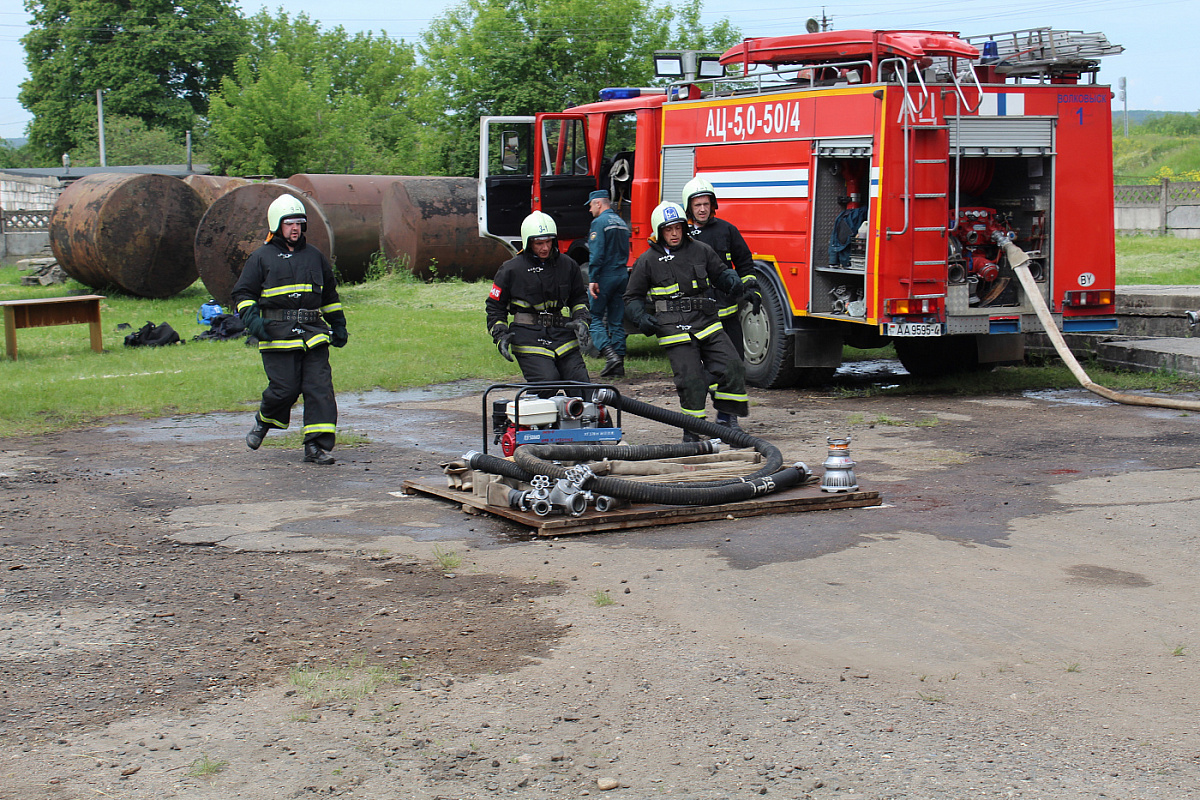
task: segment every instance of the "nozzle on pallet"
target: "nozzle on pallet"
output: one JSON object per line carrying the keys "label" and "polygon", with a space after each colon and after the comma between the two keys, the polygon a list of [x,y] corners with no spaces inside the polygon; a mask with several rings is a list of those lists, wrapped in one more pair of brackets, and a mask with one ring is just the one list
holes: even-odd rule
{"label": "nozzle on pallet", "polygon": [[828,455],[823,465],[825,472],[820,485],[821,491],[836,493],[854,491],[858,489],[857,481],[854,471],[855,462],[850,458],[849,449],[851,437],[841,438],[827,437],[828,449]]}

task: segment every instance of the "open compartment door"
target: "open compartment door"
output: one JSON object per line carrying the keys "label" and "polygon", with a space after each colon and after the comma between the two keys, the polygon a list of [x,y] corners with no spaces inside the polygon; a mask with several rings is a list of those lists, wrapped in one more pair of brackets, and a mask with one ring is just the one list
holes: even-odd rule
{"label": "open compartment door", "polygon": [[596,166],[588,151],[587,118],[580,114],[555,113],[537,115],[541,165],[534,187],[534,206],[552,217],[556,222],[559,239],[574,239],[587,237],[592,218],[587,206],[588,194],[597,188]]}
{"label": "open compartment door", "polygon": [[480,118],[480,139],[479,188],[477,208],[479,236],[498,239],[515,252],[520,249],[520,229],[522,221],[531,211],[538,150],[535,146],[534,116],[498,116]]}

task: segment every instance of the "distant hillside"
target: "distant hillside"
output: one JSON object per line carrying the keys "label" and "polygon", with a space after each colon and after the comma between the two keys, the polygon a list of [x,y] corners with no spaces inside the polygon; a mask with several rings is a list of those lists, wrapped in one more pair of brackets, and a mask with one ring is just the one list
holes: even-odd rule
{"label": "distant hillside", "polygon": [[[1132,126],[1141,124],[1150,119],[1161,117],[1181,115],[1186,115],[1193,112],[1145,110],[1135,110],[1131,109],[1128,113],[1129,124]],[[1124,120],[1124,115],[1115,100],[1112,111],[1114,124],[1123,124]]]}
{"label": "distant hillside", "polygon": [[2,140],[5,146],[15,149],[24,146],[28,140],[24,136],[19,138],[6,138]]}

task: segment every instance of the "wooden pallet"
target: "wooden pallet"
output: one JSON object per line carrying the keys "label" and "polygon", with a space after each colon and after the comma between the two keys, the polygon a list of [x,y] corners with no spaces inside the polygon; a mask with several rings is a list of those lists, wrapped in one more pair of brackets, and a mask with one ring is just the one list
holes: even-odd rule
{"label": "wooden pallet", "polygon": [[591,509],[577,517],[554,515],[542,517],[507,507],[490,505],[470,492],[415,480],[405,480],[402,487],[405,494],[424,494],[459,503],[465,513],[496,515],[531,528],[537,536],[548,537],[723,519],[742,518],[761,515],[878,506],[882,503],[879,493],[874,491],[860,491],[832,494],[822,493],[816,485],[801,486],[753,499],[711,506],[676,506],[641,504],[604,513]]}

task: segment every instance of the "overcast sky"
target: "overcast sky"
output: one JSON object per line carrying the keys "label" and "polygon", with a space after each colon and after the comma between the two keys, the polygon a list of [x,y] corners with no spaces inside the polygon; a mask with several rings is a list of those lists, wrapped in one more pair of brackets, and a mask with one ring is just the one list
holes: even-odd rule
{"label": "overcast sky", "polygon": [[[709,24],[725,16],[747,36],[768,36],[803,32],[806,18],[827,14],[836,28],[897,28],[955,30],[971,36],[1040,27],[1105,33],[1111,42],[1126,47],[1124,54],[1103,60],[1100,81],[1115,85],[1121,76],[1128,78],[1129,109],[1200,111],[1200,81],[1185,67],[1197,58],[1196,36],[1200,28],[1200,3],[1195,0],[1015,0],[1003,4],[936,0],[848,0],[808,6],[793,0],[704,0],[704,21]],[[388,5],[375,0],[289,0],[268,7],[286,6],[290,14],[305,12],[324,27],[342,26],[349,31],[367,30],[414,42],[432,19],[454,5],[457,0],[406,0]],[[0,138],[22,137],[32,116],[16,102],[20,83],[28,77],[20,39],[28,30],[28,17],[21,0],[0,0]],[[245,14],[253,14],[265,3],[247,0],[241,5]]]}

